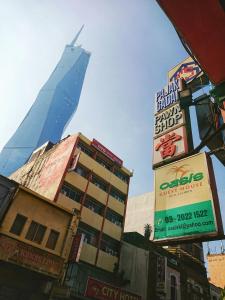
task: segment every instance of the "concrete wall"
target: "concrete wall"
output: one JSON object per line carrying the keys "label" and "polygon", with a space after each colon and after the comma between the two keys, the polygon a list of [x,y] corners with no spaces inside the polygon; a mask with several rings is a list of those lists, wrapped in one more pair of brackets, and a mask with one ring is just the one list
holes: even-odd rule
{"label": "concrete wall", "polygon": [[134,246],[125,242],[122,242],[121,252],[120,259],[120,271],[125,270],[125,279],[131,280],[129,284],[125,286],[126,290],[134,293],[141,296],[143,300],[147,300],[148,275],[149,257],[149,252],[143,249]]}
{"label": "concrete wall", "polygon": [[138,196],[129,198],[127,204],[126,217],[125,222],[125,226],[124,231],[127,232],[135,232],[135,231],[143,235],[144,235],[144,228],[145,224],[149,224],[152,226],[152,230],[154,230],[154,192],[150,192]]}
{"label": "concrete wall", "polygon": [[207,255],[208,265],[208,267],[210,282],[216,286],[222,288],[224,288],[225,284],[225,254],[210,254],[212,255]]}

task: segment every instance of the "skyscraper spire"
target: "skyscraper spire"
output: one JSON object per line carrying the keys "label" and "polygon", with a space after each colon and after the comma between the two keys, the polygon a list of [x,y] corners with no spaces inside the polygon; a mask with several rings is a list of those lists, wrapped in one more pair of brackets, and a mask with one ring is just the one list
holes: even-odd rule
{"label": "skyscraper spire", "polygon": [[74,46],[74,45],[78,38],[80,34],[84,27],[84,23],[81,28],[76,35],[72,41],[70,45],[70,46]]}
{"label": "skyscraper spire", "polygon": [[70,45],[73,50],[69,52],[67,46],[65,49],[60,60],[52,73],[40,90],[35,101],[27,114],[13,135],[5,145],[0,154],[0,175],[8,176],[24,164],[29,158],[33,151],[48,141],[55,143],[59,142],[64,131],[76,110],[78,105],[84,79],[90,56],[88,52],[82,48],[74,45],[83,27],[83,25]]}

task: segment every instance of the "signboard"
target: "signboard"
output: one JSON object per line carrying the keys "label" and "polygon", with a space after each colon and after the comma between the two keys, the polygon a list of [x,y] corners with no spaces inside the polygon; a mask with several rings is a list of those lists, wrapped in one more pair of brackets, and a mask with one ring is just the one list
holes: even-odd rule
{"label": "signboard", "polygon": [[164,88],[156,93],[155,98],[155,111],[156,113],[161,111],[162,110],[167,108],[178,101],[179,97],[178,92],[182,90],[182,80],[175,80],[172,82],[168,83],[168,85]]}
{"label": "signboard", "polygon": [[177,79],[184,79],[186,83],[192,82],[191,81],[195,78],[203,74],[201,69],[191,57],[189,57],[187,58],[172,69],[168,72],[168,80],[169,82],[174,80]]}
{"label": "signboard", "polygon": [[165,293],[166,291],[166,269],[167,261],[166,257],[165,257],[161,255],[157,255],[157,265],[156,282],[156,291],[159,293]]}
{"label": "signboard", "polygon": [[0,260],[8,261],[10,262],[35,271],[46,274],[46,275],[54,277],[58,277],[62,271],[64,260],[57,256],[32,246],[26,244],[19,241],[3,235],[0,235]]}
{"label": "signboard", "polygon": [[155,202],[154,241],[172,240],[176,241],[184,239],[193,239],[199,237],[203,240],[209,236],[216,236],[222,233],[222,226],[216,189],[214,185],[214,179],[210,160],[205,153],[200,153],[195,155],[164,166],[155,170]]}
{"label": "signboard", "polygon": [[25,186],[47,198],[54,201],[61,183],[66,172],[69,166],[70,160],[72,159],[73,151],[75,144],[77,136],[75,134],[74,136],[70,136],[63,140],[58,144],[56,145],[50,150],[36,159],[32,161],[14,173],[10,177]]}
{"label": "signboard", "polygon": [[106,300],[141,300],[141,296],[133,294],[118,287],[115,287],[109,284],[89,277],[87,283],[86,291],[85,292],[85,296],[91,298],[91,299]]}
{"label": "signboard", "polygon": [[120,166],[122,166],[123,163],[124,162],[109,150],[105,147],[99,142],[97,140],[93,139],[92,143],[90,144],[97,149],[110,159],[114,162],[118,164]]}
{"label": "signboard", "polygon": [[188,152],[187,140],[186,135],[186,127],[182,126],[178,128],[169,132],[164,135],[154,139],[153,146],[153,163],[154,167],[163,162],[173,160],[187,154]]}
{"label": "signboard", "polygon": [[70,253],[69,258],[69,262],[79,262],[79,260],[83,244],[85,235],[77,233],[74,238],[72,244]]}
{"label": "signboard", "polygon": [[185,118],[184,113],[181,109],[179,104],[177,102],[176,104],[171,106],[167,109],[162,111],[162,112],[155,115],[154,122],[154,137],[164,134],[169,131],[181,126],[185,123]]}

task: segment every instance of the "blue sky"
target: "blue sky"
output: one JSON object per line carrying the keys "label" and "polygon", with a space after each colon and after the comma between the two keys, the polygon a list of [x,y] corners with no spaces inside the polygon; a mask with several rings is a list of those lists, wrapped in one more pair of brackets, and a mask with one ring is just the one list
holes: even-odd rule
{"label": "blue sky", "polygon": [[[67,129],[65,135],[80,131],[90,139],[95,138],[124,160],[125,166],[134,170],[134,176],[131,182],[130,195],[136,195],[153,190],[153,173],[151,168],[152,152],[153,107],[155,92],[165,86],[167,79],[167,71],[188,56],[182,46],[172,25],[154,0],[44,0],[40,1],[30,0],[7,0],[1,5],[0,16],[0,43],[1,47],[0,64],[0,97],[1,107],[0,130],[0,150],[20,123],[35,99],[40,88],[45,82],[57,63],[63,51],[65,44],[70,42],[81,26],[85,24],[84,29],[77,43],[92,53],[85,80],[77,112]],[[221,202],[224,202],[224,167],[214,158],[214,164],[219,193]],[[193,120],[196,145],[198,141],[196,124],[193,113]]]}

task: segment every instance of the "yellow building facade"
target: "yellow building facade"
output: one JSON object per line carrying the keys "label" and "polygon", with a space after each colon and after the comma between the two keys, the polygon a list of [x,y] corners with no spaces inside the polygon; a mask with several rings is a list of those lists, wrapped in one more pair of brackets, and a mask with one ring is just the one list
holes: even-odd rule
{"label": "yellow building facade", "polygon": [[[21,168],[10,177],[35,191],[45,194],[43,187],[41,175],[41,170],[48,164],[53,168],[54,182],[60,177],[54,196],[50,200],[66,210],[72,212],[77,209],[81,216],[77,232],[78,234],[83,236],[81,252],[79,254],[79,261],[106,271],[113,272],[119,258],[120,242],[123,231],[127,199],[130,179],[132,172],[125,168],[122,161],[115,155],[96,140],[90,140],[80,133],[68,138],[73,142],[73,147],[68,146],[64,149],[72,148],[71,152],[65,167],[60,169],[55,165],[62,162],[62,154],[59,155],[61,158],[56,159],[57,153],[63,153],[57,149],[67,143],[67,138],[48,151],[40,150],[41,156],[35,155],[35,159],[31,158],[27,165]],[[48,163],[52,158],[54,156],[54,163]],[[44,160],[50,154],[51,158]],[[29,179],[33,176],[35,181]],[[54,175],[58,172],[59,176]]]}

